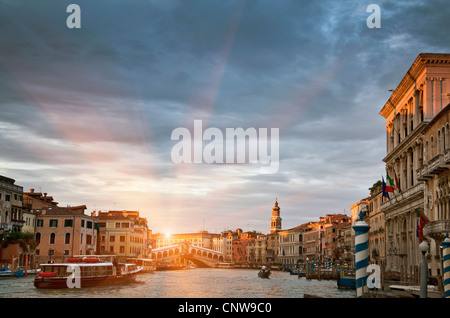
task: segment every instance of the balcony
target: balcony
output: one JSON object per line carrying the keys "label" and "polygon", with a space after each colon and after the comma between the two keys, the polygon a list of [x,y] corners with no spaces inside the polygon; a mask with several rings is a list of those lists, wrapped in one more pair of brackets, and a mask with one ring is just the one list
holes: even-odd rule
{"label": "balcony", "polygon": [[419,169],[416,170],[417,174],[418,181],[425,181],[431,178],[435,175],[439,174],[446,170],[450,169],[450,149],[447,149],[443,154],[439,154],[434,157],[430,160],[429,160],[427,164],[422,165]]}
{"label": "balcony", "polygon": [[450,220],[435,220],[437,221],[432,221],[425,226],[423,231],[424,235],[430,237],[435,240],[439,242],[443,241],[445,238],[446,233],[449,232],[450,234]]}
{"label": "balcony", "polygon": [[391,195],[391,199],[381,204],[381,208],[386,214],[392,210],[407,204],[416,200],[423,200],[424,190],[424,183],[419,183],[403,192],[396,195]]}
{"label": "balcony", "polygon": [[420,167],[420,168],[416,170],[417,174],[417,180],[420,181],[427,181],[427,179],[431,179],[433,176],[433,174],[428,172],[428,165],[425,164]]}

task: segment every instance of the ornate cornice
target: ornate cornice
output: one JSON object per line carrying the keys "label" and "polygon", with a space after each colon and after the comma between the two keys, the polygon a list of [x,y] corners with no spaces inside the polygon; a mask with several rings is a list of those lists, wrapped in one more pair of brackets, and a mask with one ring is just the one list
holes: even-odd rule
{"label": "ornate cornice", "polygon": [[[417,57],[405,75],[384,106],[381,110],[379,114],[387,119],[391,112],[395,110],[395,106],[401,99],[408,90],[414,85],[416,87],[420,86],[416,81],[419,75],[425,67],[439,65],[450,65],[450,54],[442,53],[420,53]],[[431,80],[428,76],[426,80]]]}

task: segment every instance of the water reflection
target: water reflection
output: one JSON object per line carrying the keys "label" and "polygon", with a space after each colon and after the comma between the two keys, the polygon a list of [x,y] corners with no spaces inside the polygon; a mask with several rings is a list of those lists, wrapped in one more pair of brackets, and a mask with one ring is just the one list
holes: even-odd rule
{"label": "water reflection", "polygon": [[302,298],[305,293],[330,298],[355,298],[355,292],[337,289],[336,281],[316,280],[307,280],[285,272],[273,272],[269,279],[262,279],[257,277],[257,271],[251,270],[227,269],[195,269],[193,270],[165,271],[150,273],[140,274],[135,282],[119,286],[107,286],[76,289],[50,290],[38,289],[33,286],[33,275],[20,278],[1,278],[0,283],[0,297],[5,298],[9,297],[30,298],[51,298],[55,297],[62,298],[107,298],[111,297],[128,298]]}

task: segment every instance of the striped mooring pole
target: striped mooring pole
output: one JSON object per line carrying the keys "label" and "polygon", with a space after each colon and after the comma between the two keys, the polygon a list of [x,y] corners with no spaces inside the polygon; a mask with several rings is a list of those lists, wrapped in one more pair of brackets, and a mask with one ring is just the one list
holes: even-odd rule
{"label": "striped mooring pole", "polygon": [[363,295],[363,291],[366,287],[366,283],[368,275],[367,272],[367,268],[369,260],[368,239],[368,232],[370,227],[363,219],[363,214],[361,210],[359,216],[360,220],[356,222],[353,228],[355,232],[355,261],[356,297],[361,299]]}
{"label": "striped mooring pole", "polygon": [[446,238],[442,243],[443,251],[443,263],[444,283],[444,297],[446,298],[450,298],[450,240],[448,232],[447,231]]}

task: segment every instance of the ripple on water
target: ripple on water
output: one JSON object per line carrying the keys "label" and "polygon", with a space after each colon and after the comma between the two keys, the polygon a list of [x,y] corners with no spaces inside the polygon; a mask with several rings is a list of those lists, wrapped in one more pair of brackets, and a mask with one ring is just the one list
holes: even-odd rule
{"label": "ripple on water", "polygon": [[285,272],[272,272],[270,279],[262,279],[257,277],[257,270],[223,269],[196,269],[192,270],[164,271],[140,274],[135,282],[124,285],[120,285],[72,289],[52,290],[38,289],[33,286],[33,275],[19,278],[0,278],[0,298],[51,298],[55,297],[62,298],[151,298],[302,298],[306,293],[324,297],[335,298],[355,298],[355,292],[337,289],[336,281],[319,280],[307,280]]}

